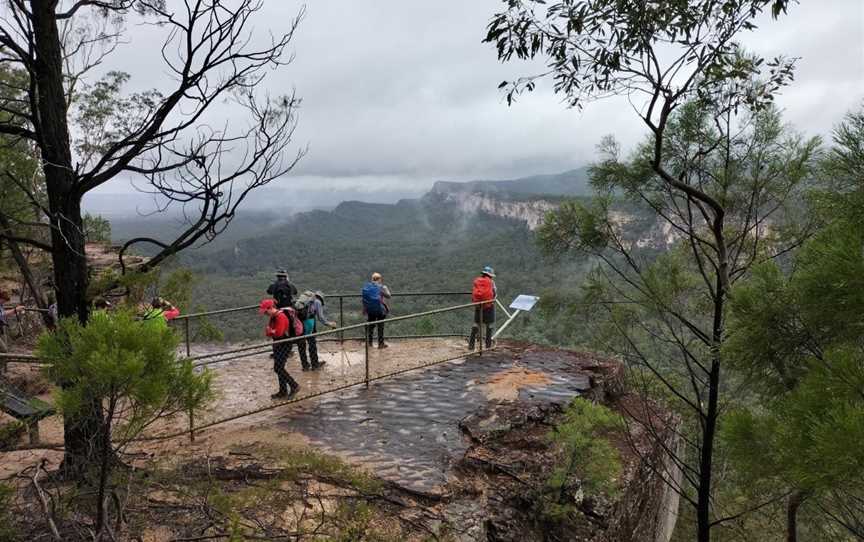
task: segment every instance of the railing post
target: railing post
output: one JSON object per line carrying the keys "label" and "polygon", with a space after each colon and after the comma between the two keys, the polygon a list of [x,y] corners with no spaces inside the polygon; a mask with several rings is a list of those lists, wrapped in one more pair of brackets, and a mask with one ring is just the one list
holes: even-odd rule
{"label": "railing post", "polygon": [[484,334],[484,308],[482,304],[476,306],[479,311],[479,329],[478,333],[479,345],[479,356],[483,356]]}
{"label": "railing post", "polygon": [[195,442],[194,423],[194,413],[191,408],[188,412],[189,430],[190,442],[193,443]]}
{"label": "railing post", "polygon": [[[340,295],[339,298],[339,326],[340,328],[344,327],[344,318],[343,301],[344,297]],[[339,337],[340,341],[340,348],[344,342],[344,331],[340,331]]]}
{"label": "railing post", "polygon": [[188,357],[191,355],[190,350],[190,324],[189,322],[190,318],[185,318],[184,321],[185,334],[186,352],[186,356]]}
{"label": "railing post", "polygon": [[363,329],[364,334],[363,339],[364,346],[365,350],[365,385],[368,390],[369,386],[369,349],[370,345],[369,336],[369,323],[367,322]]}

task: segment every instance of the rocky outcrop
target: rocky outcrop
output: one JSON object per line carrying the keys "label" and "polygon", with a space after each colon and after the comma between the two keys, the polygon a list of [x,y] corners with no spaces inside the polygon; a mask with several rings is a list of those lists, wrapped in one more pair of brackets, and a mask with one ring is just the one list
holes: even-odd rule
{"label": "rocky outcrop", "polygon": [[[561,202],[561,198],[554,196],[543,197],[509,193],[504,191],[487,191],[471,190],[457,183],[448,183],[438,182],[426,197],[426,200],[441,204],[453,204],[462,212],[470,214],[481,213],[524,223],[530,231],[536,231],[542,224],[548,213],[557,209]],[[620,231],[626,247],[636,249],[653,249],[666,250],[682,237],[669,223],[658,219],[655,215],[640,215],[636,213],[616,210],[610,212],[610,220]]]}
{"label": "rocky outcrop", "polygon": [[499,194],[491,192],[453,191],[441,191],[435,192],[433,188],[433,193],[437,195],[441,201],[455,204],[464,213],[484,213],[503,218],[524,222],[530,230],[535,231],[542,223],[547,213],[554,210],[558,207],[558,203],[548,200],[535,198],[522,200],[510,198],[505,199]]}

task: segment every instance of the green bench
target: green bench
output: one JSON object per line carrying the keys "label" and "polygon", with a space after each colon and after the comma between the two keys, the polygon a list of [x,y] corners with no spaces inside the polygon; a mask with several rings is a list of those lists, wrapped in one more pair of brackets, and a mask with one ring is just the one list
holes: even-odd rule
{"label": "green bench", "polygon": [[34,397],[30,397],[4,382],[0,382],[0,410],[24,423],[28,431],[29,439],[31,444],[38,444],[40,439],[38,425],[41,420],[55,413],[54,408],[49,404]]}

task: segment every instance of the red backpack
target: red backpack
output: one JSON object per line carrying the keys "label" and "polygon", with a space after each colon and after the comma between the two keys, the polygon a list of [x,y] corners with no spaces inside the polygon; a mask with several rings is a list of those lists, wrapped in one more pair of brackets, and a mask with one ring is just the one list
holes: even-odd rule
{"label": "red backpack", "polygon": [[[487,301],[492,301],[495,297],[493,280],[489,277],[485,276],[480,276],[475,279],[473,283],[472,294],[472,302]],[[485,308],[493,306],[493,303],[488,303],[481,305]]]}
{"label": "red backpack", "polygon": [[302,336],[304,331],[303,323],[298,317],[296,312],[293,307],[286,307],[281,310],[285,313],[289,320],[289,326],[293,328],[294,332],[294,336]]}

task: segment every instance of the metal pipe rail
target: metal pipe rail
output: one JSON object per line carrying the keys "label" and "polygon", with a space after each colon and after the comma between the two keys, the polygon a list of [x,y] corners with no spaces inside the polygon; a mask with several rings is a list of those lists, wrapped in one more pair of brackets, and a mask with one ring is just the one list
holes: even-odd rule
{"label": "metal pipe rail", "polygon": [[[278,408],[302,401],[341,391],[364,384],[368,387],[368,383],[426,368],[458,359],[482,355],[482,348],[479,353],[471,352],[439,359],[423,364],[371,377],[367,376],[366,380],[349,383],[306,395],[275,403],[215,420],[193,427],[190,420],[190,429],[178,431],[163,435],[157,435],[146,437],[139,437],[134,441],[155,441],[168,440],[189,434],[190,440],[194,442],[194,432],[198,431],[270,410]],[[496,345],[486,351],[497,349]]]}
{"label": "metal pipe rail", "polygon": [[[252,305],[194,313],[186,315],[179,315],[173,319],[174,321],[208,316],[256,309],[260,306],[256,304]],[[471,292],[403,292],[399,293],[392,293],[392,297],[409,297],[432,296],[444,296],[471,295]],[[324,294],[325,298],[341,299],[346,298],[359,298],[362,294],[354,293],[335,293],[331,294]]]}
{"label": "metal pipe rail", "polygon": [[[450,356],[419,365],[393,371],[385,374],[370,376],[369,363],[369,345],[364,336],[360,339],[365,341],[365,372],[363,380],[351,382],[314,393],[275,403],[208,422],[196,427],[194,423],[194,412],[188,412],[188,430],[177,431],[166,435],[158,435],[133,439],[137,441],[154,441],[174,438],[188,434],[192,442],[197,431],[304,400],[343,390],[363,384],[368,388],[371,382],[458,359],[474,356],[482,356],[484,351],[484,336],[485,330],[482,317],[483,311],[481,311],[478,342],[479,348],[478,352],[470,351],[454,356]],[[263,353],[271,349],[273,344],[288,344],[312,338],[324,337],[349,330],[364,329],[364,335],[367,327],[377,325],[383,321],[361,323],[301,336],[288,338],[234,349],[184,358],[182,361],[193,362],[193,369]],[[391,318],[382,322],[386,324],[414,319],[432,315],[453,312],[479,306],[489,301],[480,301]],[[34,356],[25,356],[33,361],[38,359]],[[220,356],[230,356],[217,359],[212,359]]]}
{"label": "metal pipe rail", "polygon": [[[186,315],[179,315],[171,321],[173,322],[182,323],[185,347],[187,357],[191,356],[191,340],[190,321],[194,318],[248,311],[259,308],[257,304],[246,306],[194,313]],[[338,299],[338,325],[340,328],[344,326],[344,298],[360,298],[362,295],[358,293],[333,293],[331,294],[324,294],[324,298],[334,299]],[[461,292],[447,291],[445,292],[409,292],[393,293],[392,297],[450,296],[470,295],[472,292]],[[339,336],[340,341],[345,340],[344,331]],[[433,338],[436,335],[428,335]]]}
{"label": "metal pipe rail", "polygon": [[[336,387],[303,397],[305,399],[319,396],[362,384],[368,388],[371,382],[383,377],[396,375],[408,371],[402,370],[370,378],[369,353],[369,343],[365,336],[369,326],[376,326],[383,321],[375,321],[356,324],[296,337],[292,337],[244,347],[186,358],[184,361],[193,362],[193,369],[267,352],[275,344],[290,344],[312,338],[317,338],[335,334],[343,335],[344,331],[364,329],[364,369],[365,375],[363,380]],[[300,400],[299,398],[263,407],[204,424],[195,428],[193,412],[188,413],[189,436],[194,443],[195,431],[275,408]],[[392,323],[472,308],[488,303],[488,301],[480,301],[440,309],[436,309],[389,319],[382,323]],[[480,316],[479,329],[479,350],[477,355],[482,356],[484,339],[483,311],[479,311]],[[468,353],[408,369],[413,370],[438,363],[473,355],[473,351]],[[188,433],[183,431],[178,433],[160,437],[162,439],[172,438]]]}
{"label": "metal pipe rail", "polygon": [[[382,321],[370,322],[364,322],[318,332],[309,335],[305,335],[272,341],[235,349],[187,357],[185,361],[198,361],[215,357],[222,355],[258,350],[276,344],[288,344],[304,340],[310,338],[316,338],[361,328],[365,331],[368,326],[373,326],[380,323],[389,324],[402,321],[414,319],[431,315],[455,311],[477,306],[489,302],[485,301],[480,301],[439,309],[435,309],[423,312],[386,319]],[[194,365],[196,367],[203,366],[214,362],[208,363],[198,363]]]}

